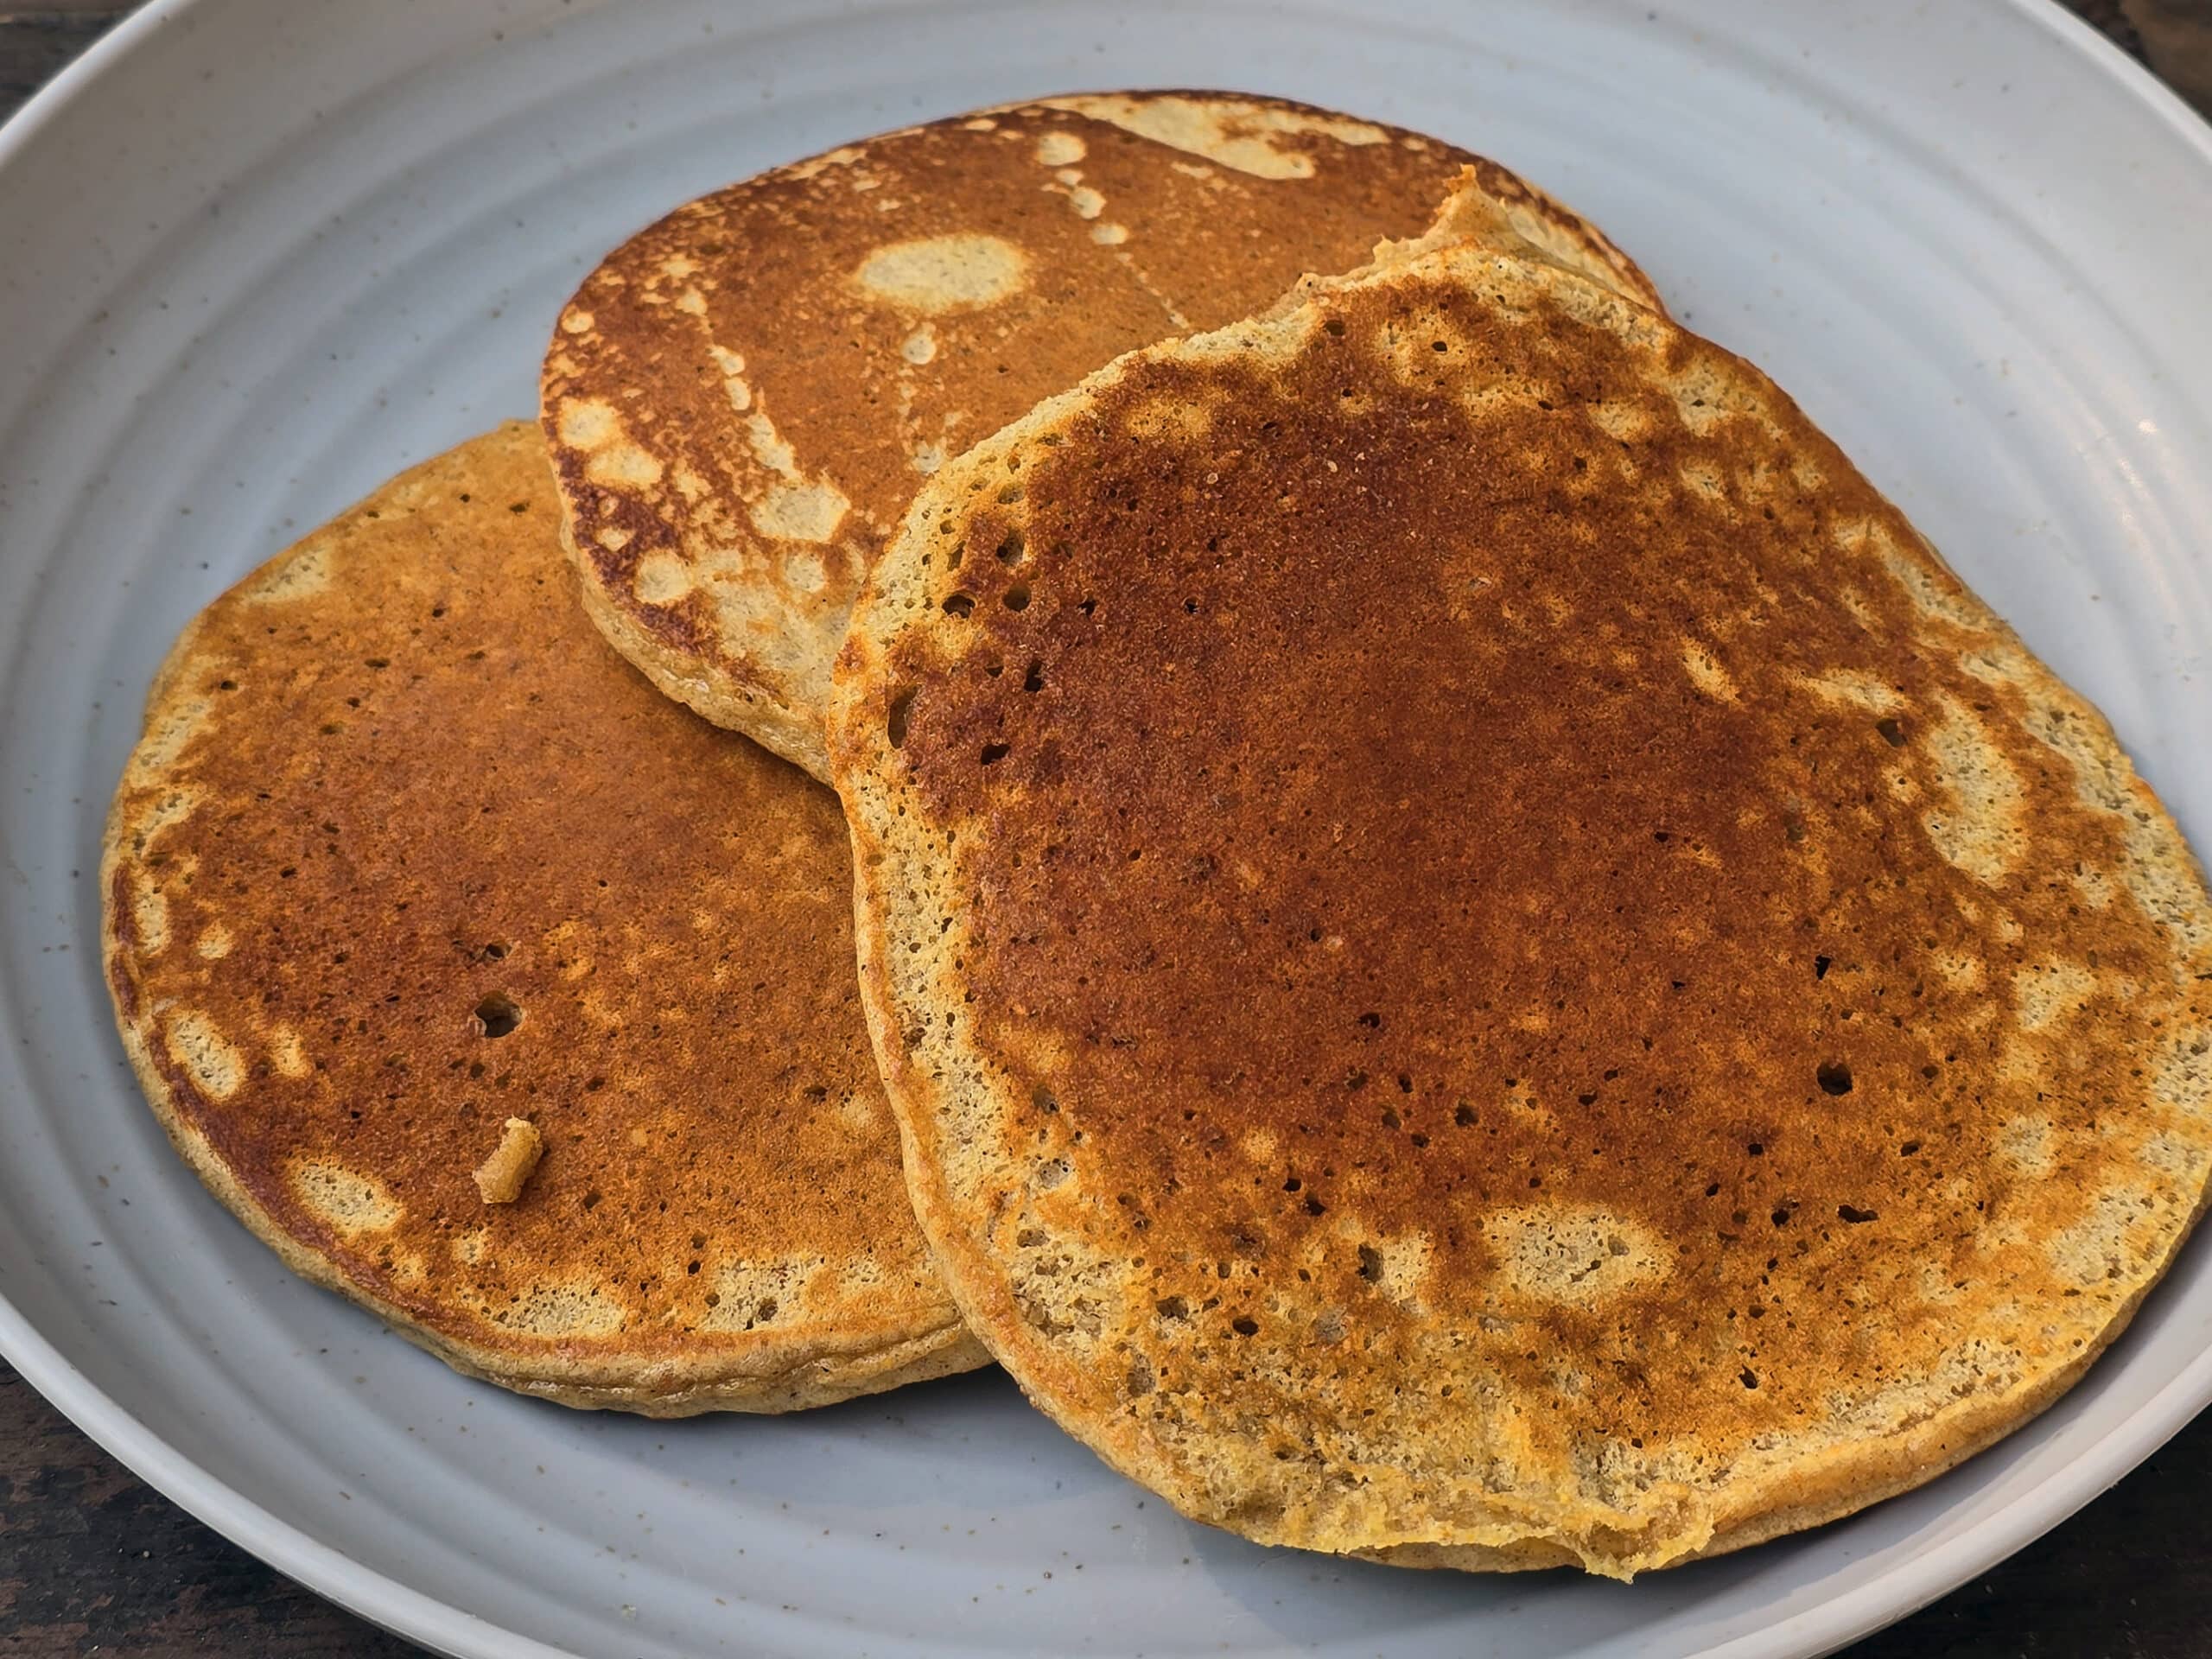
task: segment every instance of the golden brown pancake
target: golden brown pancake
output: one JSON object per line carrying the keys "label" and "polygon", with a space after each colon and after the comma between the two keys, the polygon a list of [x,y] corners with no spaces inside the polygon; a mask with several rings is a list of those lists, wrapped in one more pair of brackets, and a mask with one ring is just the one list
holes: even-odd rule
{"label": "golden brown pancake", "polygon": [[772,1411],[826,1402],[982,1363],[930,1268],[912,1218],[852,984],[848,843],[835,797],[791,767],[668,702],[605,645],[577,606],[537,429],[515,423],[411,470],[232,588],[188,627],[160,672],[112,812],[104,868],[107,970],[125,1046],[164,1128],[217,1196],[304,1277],[355,1299],[460,1370],[561,1402],[673,1415],[719,1408]]}
{"label": "golden brown pancake", "polygon": [[[1252,314],[1307,270],[1339,271],[1363,262],[1377,240],[1424,228],[1467,154],[1415,134],[1281,100],[1205,92],[1071,96],[938,121],[780,168],[681,207],[609,255],[561,315],[544,365],[541,403],[588,607],[615,646],[671,696],[826,778],[821,732],[832,665],[859,583],[915,491],[944,461],[1125,350]],[[1643,273],[1592,226],[1502,168],[1481,162],[1494,220],[1658,304]]]}
{"label": "golden brown pancake", "polygon": [[2201,1212],[2212,1144],[2212,904],[2185,842],[2095,710],[2045,670],[1781,391],[1745,362],[1567,270],[1465,244],[1385,262],[1263,321],[1131,354],[948,465],[918,497],[854,619],[829,735],[855,842],[865,995],[922,1222],[969,1324],[1046,1412],[1188,1514],[1257,1539],[1419,1565],[1498,1568],[1570,1563],[1621,1577],[1821,1522],[1926,1480],[2046,1407],[2121,1330]]}

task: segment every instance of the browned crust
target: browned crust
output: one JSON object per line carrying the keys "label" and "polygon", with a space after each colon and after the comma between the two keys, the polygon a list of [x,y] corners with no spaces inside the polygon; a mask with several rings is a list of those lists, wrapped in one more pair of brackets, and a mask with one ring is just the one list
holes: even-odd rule
{"label": "browned crust", "polygon": [[[918,1215],[964,1316],[1033,1399],[1113,1465],[1198,1518],[1257,1539],[1436,1567],[1581,1566],[1624,1577],[1828,1521],[1928,1480],[2044,1410],[2120,1332],[2202,1213],[2212,1141],[2206,981],[2212,978],[2212,904],[2186,842],[2095,710],[2054,678],[1756,369],[1563,271],[1465,245],[1421,251],[1253,324],[1128,356],[973,450],[921,494],[864,600],[841,664],[830,746],[854,831],[863,988]],[[1359,1096],[1383,1052],[1336,1024],[1360,1006],[1408,1058],[1382,1111]],[[1260,834],[1354,861],[1332,889],[1306,886]],[[1648,1109],[1611,1103],[1642,1084],[1635,1035],[1667,1065]],[[1450,977],[1409,979],[1409,952],[1450,938]],[[1459,856],[1525,887],[1456,887]],[[1603,848],[1634,880],[1606,910]],[[1452,904],[1474,900],[1483,928],[1438,931]],[[1332,938],[1366,976],[1332,987]],[[1017,569],[977,556],[1020,532]],[[1318,840],[1284,798],[1337,821]],[[1336,511],[1347,499],[1389,504],[1364,524]],[[1430,1032],[1416,990],[1452,1014]]]}
{"label": "browned crust", "polygon": [[[833,658],[860,581],[931,466],[1125,350],[1255,312],[1306,270],[1342,271],[1363,262],[1377,240],[1421,231],[1463,164],[1477,165],[1498,229],[1531,237],[1657,308],[1644,274],[1592,226],[1506,169],[1417,135],[1283,99],[1185,91],[1069,95],[1001,107],[879,137],[761,175],[682,207],[614,251],[584,283],[556,327],[541,378],[542,416],[563,493],[565,536],[595,623],[665,693],[826,778],[820,729]],[[867,279],[887,249],[966,249],[967,264]]]}
{"label": "browned crust", "polygon": [[[932,1275],[906,1212],[869,1061],[845,1002],[842,924],[816,948],[804,931],[747,936],[747,917],[792,927],[816,901],[835,923],[844,855],[833,801],[756,749],[702,727],[638,682],[575,613],[537,429],[516,423],[414,469],[253,574],[188,626],[154,679],[144,736],[118,789],[102,854],[105,968],[124,1047],[158,1121],[209,1190],[300,1275],[359,1302],[456,1370],[543,1399],[672,1417],[711,1409],[788,1411],[985,1363]],[[661,930],[693,904],[748,952],[749,995],[687,971]],[[543,1134],[549,1151],[515,1203],[484,1204],[472,1176],[512,1111]],[[702,1290],[789,1257],[820,1258],[822,1269],[782,1274],[784,1307],[747,1328],[718,1328]],[[518,1005],[519,1033],[493,1039],[467,1010],[493,985]],[[852,1103],[782,1099],[794,1066],[853,1091]],[[678,1047],[660,1036],[696,1017],[764,1029]],[[651,808],[640,817],[570,804],[606,799],[609,766]],[[445,928],[496,939],[499,960],[442,956]],[[439,804],[482,785],[485,827],[442,822]],[[390,1217],[335,1211],[309,1166]],[[279,877],[280,820],[305,810],[308,834]],[[759,836],[734,874],[721,872],[720,836]],[[658,845],[620,845],[624,821],[650,823]],[[607,956],[664,963],[642,981]],[[543,1283],[559,1292],[539,1314],[524,1304]],[[487,730],[513,732],[516,745],[471,746]],[[622,1309],[618,1329],[596,1318],[596,1299]],[[591,920],[598,893],[619,925]]]}

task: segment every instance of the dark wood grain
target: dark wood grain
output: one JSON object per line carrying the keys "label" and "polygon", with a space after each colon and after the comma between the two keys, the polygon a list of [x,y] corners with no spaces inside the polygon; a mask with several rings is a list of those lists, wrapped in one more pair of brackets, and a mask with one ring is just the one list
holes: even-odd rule
{"label": "dark wood grain", "polygon": [[0,10],[0,118],[4,118],[130,10],[129,6],[42,10]]}
{"label": "dark wood grain", "polygon": [[108,1654],[148,1659],[184,1655],[282,1656],[285,1659],[402,1659],[418,1651],[309,1593],[222,1538],[131,1476],[4,1366],[0,1366],[0,1656]]}
{"label": "dark wood grain", "polygon": [[[416,1650],[308,1592],[203,1526],[131,1476],[0,1363],[0,1659],[99,1653],[142,1659],[193,1655],[275,1656],[279,1659],[398,1659]],[[2212,1659],[2212,1415],[2206,1416],[2080,1515],[1971,1585],[1850,1650],[1850,1659]],[[130,8],[76,4],[55,10],[0,11],[0,116],[8,112]],[[2079,0],[2075,7],[2139,56],[2145,48],[2118,0]],[[2168,11],[2197,0],[2163,0]]]}

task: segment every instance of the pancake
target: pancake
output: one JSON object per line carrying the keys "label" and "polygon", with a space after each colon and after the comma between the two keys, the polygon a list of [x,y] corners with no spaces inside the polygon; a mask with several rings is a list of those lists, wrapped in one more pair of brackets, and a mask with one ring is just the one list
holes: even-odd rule
{"label": "pancake", "polygon": [[[682,207],[618,249],[588,277],[559,320],[543,372],[542,415],[564,496],[564,526],[593,618],[620,650],[672,696],[826,778],[821,729],[833,663],[861,580],[920,483],[946,459],[1128,348],[1247,316],[1274,300],[1305,271],[1350,269],[1382,239],[1423,228],[1468,155],[1418,135],[1281,100],[1217,93],[1153,93],[1066,97],[944,120],[868,140],[766,173]],[[1481,162],[1494,221],[1658,305],[1643,274],[1592,226],[1502,168]]]}
{"label": "pancake", "polygon": [[1554,265],[1463,243],[1407,254],[1257,321],[1127,356],[941,470],[877,568],[840,665],[830,746],[855,836],[864,994],[923,1226],[970,1325],[1045,1411],[1183,1512],[1258,1540],[1433,1567],[1580,1567],[1620,1578],[1821,1522],[1926,1480],[2048,1406],[2122,1329],[2202,1211],[2212,1142],[2212,906],[2190,851],[2098,713],[2051,675],[1776,386],[1742,359]]}
{"label": "pancake", "polygon": [[664,1415],[815,1405],[982,1363],[930,1267],[909,1209],[852,982],[848,842],[835,797],[791,767],[669,703],[607,647],[583,617],[556,532],[557,508],[536,428],[516,423],[413,469],[259,569],[191,624],[161,670],[113,808],[103,868],[105,964],[124,1046],[164,1129],[216,1195],[300,1274],[355,1300],[458,1370],[544,1399]]}

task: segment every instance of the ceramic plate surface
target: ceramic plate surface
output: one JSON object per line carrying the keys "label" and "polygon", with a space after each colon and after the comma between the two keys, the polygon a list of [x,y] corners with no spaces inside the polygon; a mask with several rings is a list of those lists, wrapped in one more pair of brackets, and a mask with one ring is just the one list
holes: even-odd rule
{"label": "ceramic plate surface", "polygon": [[2212,1236],[2201,1237],[2090,1380],[2027,1432],[1918,1493],[1814,1535],[1624,1586],[1553,1573],[1500,1580],[1402,1573],[1262,1548],[1184,1523],[1033,1414],[995,1372],[788,1419],[655,1423],[571,1414],[464,1382],[348,1306],[290,1279],[173,1158],[124,1068],[98,974],[97,841],[149,674],[180,625],[226,583],[398,468],[533,404],[536,363],[556,308],[601,251],[689,195],[854,136],[981,104],[1065,88],[1192,84],[1284,92],[1424,129],[1493,155],[1587,211],[1649,268],[1683,319],[1772,371],[2048,660],[2101,703],[2198,845],[2212,845],[2212,130],[2045,0],[1776,5],[1313,0],[1076,6],[1023,0],[203,2],[154,5],[60,79],[0,139],[0,1347],[34,1383],[143,1475],[253,1551],[367,1616],[454,1654],[965,1656],[1005,1653],[1795,1656],[1827,1649],[1951,1587],[2074,1510],[2212,1400]]}

